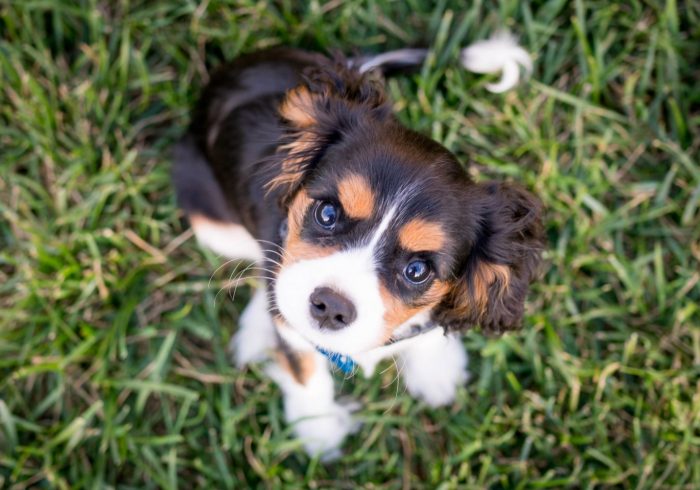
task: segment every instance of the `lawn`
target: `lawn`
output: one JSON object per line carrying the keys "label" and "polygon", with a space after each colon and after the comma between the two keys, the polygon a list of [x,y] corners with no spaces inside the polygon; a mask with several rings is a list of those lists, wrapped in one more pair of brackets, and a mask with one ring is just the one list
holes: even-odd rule
{"label": "lawn", "polygon": [[[0,0],[0,488],[405,488],[700,488],[700,4],[696,1],[427,1],[423,0],[275,1],[128,1]],[[523,331],[500,338],[486,338],[475,330],[463,338],[471,358],[472,378],[451,408],[431,409],[409,398],[389,362],[369,381],[360,377],[342,382],[342,392],[362,400],[363,430],[347,441],[345,457],[331,466],[305,456],[282,421],[280,392],[256,366],[242,372],[231,366],[225,350],[255,279],[240,284],[233,301],[229,279],[242,270],[199,248],[177,208],[169,181],[170,147],[188,123],[188,112],[213,65],[244,52],[276,44],[367,53],[410,45],[433,45],[434,53],[418,73],[391,79],[387,85],[400,119],[454,150],[477,180],[510,179],[522,182],[544,202],[549,246],[542,278],[532,289]],[[534,75],[515,91],[495,96],[484,89],[493,77],[467,74],[454,63],[459,48],[504,26],[510,28],[534,57]]]}

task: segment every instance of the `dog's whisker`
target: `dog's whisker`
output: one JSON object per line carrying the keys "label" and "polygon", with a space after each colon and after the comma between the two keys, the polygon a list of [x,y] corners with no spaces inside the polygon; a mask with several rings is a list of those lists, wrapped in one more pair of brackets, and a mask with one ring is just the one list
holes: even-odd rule
{"label": "dog's whisker", "polygon": [[257,242],[262,243],[268,244],[278,248],[281,250],[284,250],[284,248],[279,244],[272,241],[261,239],[255,239]]}
{"label": "dog's whisker", "polygon": [[[388,365],[386,368],[379,372],[379,375],[383,375],[384,374],[395,367],[396,366]],[[391,384],[391,380],[390,382],[382,386],[382,388],[386,388]]]}
{"label": "dog's whisker", "polygon": [[263,264],[270,263],[280,268],[284,267],[283,266],[279,261],[269,258],[266,259],[255,263]]}
{"label": "dog's whisker", "polygon": [[[270,249],[264,249],[263,252],[266,253],[270,253],[275,254],[281,258],[282,259],[286,258],[285,257],[284,251],[281,252],[276,250]],[[263,262],[267,260],[274,260],[270,257],[265,257],[267,258],[262,259]]]}
{"label": "dog's whisker", "polygon": [[268,276],[260,275],[246,275],[244,278],[242,275],[243,271],[238,274],[236,278],[233,278],[228,281],[225,286],[229,289],[234,286],[241,283],[246,283],[244,282],[252,280],[263,281],[270,281],[274,279]]}
{"label": "dog's whisker", "polygon": [[258,267],[253,268],[255,269],[262,272],[269,273],[273,278],[276,274],[276,271],[264,268]]}
{"label": "dog's whisker", "polygon": [[215,274],[224,267],[225,267],[231,263],[237,261],[237,259],[231,259],[227,261],[226,261],[214,270],[211,274],[208,281],[207,289],[211,288],[211,283]]}
{"label": "dog's whisker", "polygon": [[267,249],[268,251],[277,253],[278,254],[282,257],[284,258],[284,254],[286,253],[286,249],[282,246],[274,242],[266,240],[257,239],[255,240],[262,244],[267,244],[272,246],[276,248],[271,249]]}
{"label": "dog's whisker", "polygon": [[[217,299],[219,294],[225,289],[230,290],[230,285],[228,288],[227,285],[231,283],[233,277],[237,270],[240,265],[240,263],[239,263],[229,276],[229,278],[226,284],[222,286],[222,287],[217,293],[215,296],[214,301],[216,302]],[[241,272],[243,273],[251,267],[251,265],[249,265]],[[237,276],[235,277],[240,277],[240,274]]]}
{"label": "dog's whisker", "polygon": [[[268,270],[277,273],[279,272],[279,269],[275,269],[271,268],[270,264],[264,263],[256,263],[255,266],[256,268]],[[271,265],[274,266],[280,266],[280,264],[273,262]]]}
{"label": "dog's whisker", "polygon": [[[231,302],[235,301],[235,297],[237,290],[238,287],[240,283],[240,279],[243,275],[250,267],[242,271],[236,279],[235,286],[233,291],[230,295]],[[253,278],[249,276],[244,279],[249,279]]]}
{"label": "dog's whisker", "polygon": [[[243,262],[239,261],[235,266],[232,272],[229,276],[229,282],[234,273],[235,274],[238,269]],[[216,304],[216,302],[220,293],[226,288],[226,287],[225,283],[217,292],[214,298],[214,304]],[[209,282],[208,287],[210,287],[213,274],[211,275]],[[231,260],[226,263],[229,263],[233,261],[234,260]],[[220,267],[216,269],[218,270],[222,267]]]}
{"label": "dog's whisker", "polygon": [[395,396],[390,406],[384,411],[384,415],[390,412],[394,407],[398,401],[400,385],[400,374],[403,369],[405,365],[405,361],[403,362],[401,367],[399,367],[396,356],[392,354],[391,357],[394,365],[396,369],[396,374],[391,382],[387,387],[392,383],[396,382],[396,387]]}

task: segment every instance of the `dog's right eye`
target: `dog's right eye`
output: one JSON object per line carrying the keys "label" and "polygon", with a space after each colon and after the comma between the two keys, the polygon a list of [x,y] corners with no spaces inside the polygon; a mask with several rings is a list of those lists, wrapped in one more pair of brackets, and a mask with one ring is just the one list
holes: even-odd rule
{"label": "dog's right eye", "polygon": [[430,274],[431,270],[429,265],[426,261],[422,260],[413,260],[405,267],[404,272],[404,276],[412,283],[417,285],[425,282],[428,278]]}
{"label": "dog's right eye", "polygon": [[321,201],[317,206],[314,214],[316,222],[322,227],[327,230],[333,230],[338,219],[339,211],[336,205],[328,201]]}

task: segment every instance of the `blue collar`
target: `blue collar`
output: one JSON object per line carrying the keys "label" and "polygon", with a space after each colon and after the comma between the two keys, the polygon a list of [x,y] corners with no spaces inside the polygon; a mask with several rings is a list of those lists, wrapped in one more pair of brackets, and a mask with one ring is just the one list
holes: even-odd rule
{"label": "blue collar", "polygon": [[[336,367],[346,374],[352,374],[357,366],[357,363],[348,355],[342,354],[335,352],[329,351],[316,345],[316,350],[323,355]],[[407,333],[399,337],[392,338],[384,344],[385,347],[420,335],[428,332],[437,327],[437,325],[431,321],[421,325],[412,325]]]}
{"label": "blue collar", "polygon": [[357,365],[356,363],[350,356],[334,352],[328,351],[320,347],[316,346],[316,350],[325,356],[332,363],[339,369],[346,374],[350,374],[353,373]]}

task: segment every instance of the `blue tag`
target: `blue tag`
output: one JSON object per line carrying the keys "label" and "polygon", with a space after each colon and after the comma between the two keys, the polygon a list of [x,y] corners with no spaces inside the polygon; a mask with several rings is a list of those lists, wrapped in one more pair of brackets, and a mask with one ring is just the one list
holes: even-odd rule
{"label": "blue tag", "polygon": [[340,354],[335,352],[331,352],[317,346],[316,349],[322,354],[330,360],[335,366],[346,374],[351,374],[355,370],[356,364],[352,358],[346,355]]}

